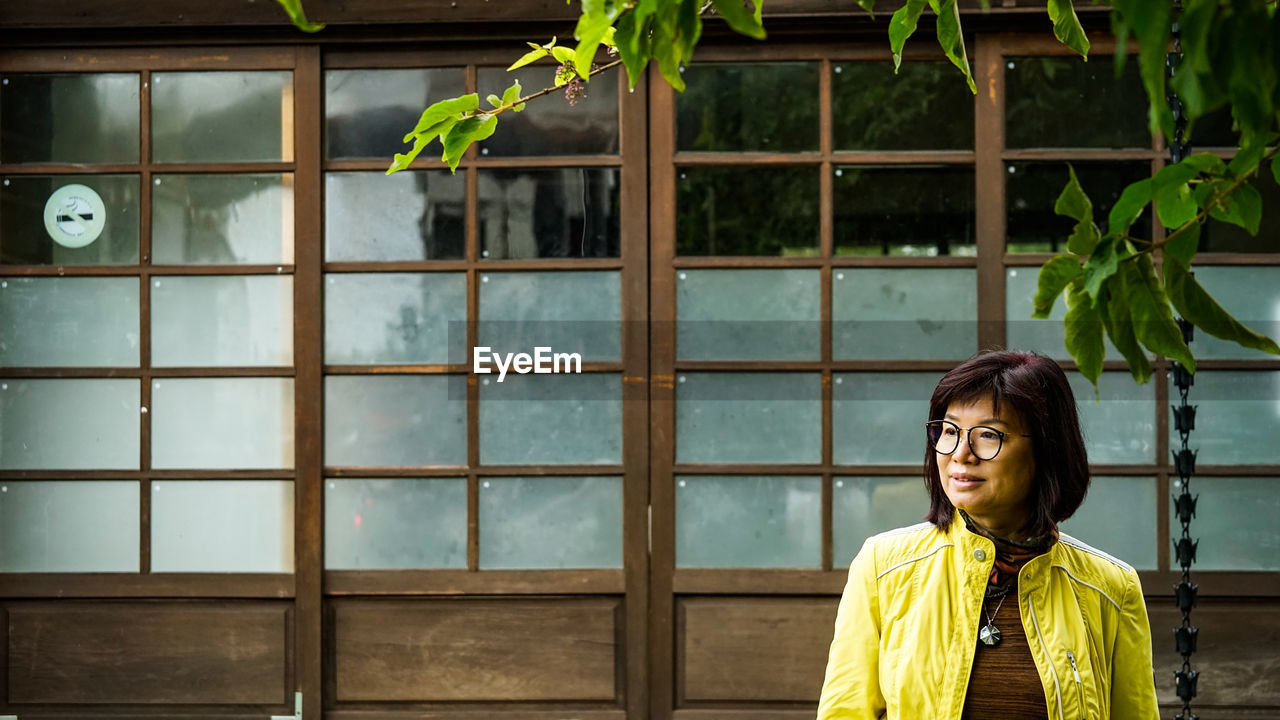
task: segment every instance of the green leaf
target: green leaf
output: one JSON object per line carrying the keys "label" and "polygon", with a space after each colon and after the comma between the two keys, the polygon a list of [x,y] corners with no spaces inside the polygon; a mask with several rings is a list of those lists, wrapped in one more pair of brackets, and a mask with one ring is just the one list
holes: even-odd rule
{"label": "green leaf", "polygon": [[1184,265],[1189,266],[1198,249],[1198,245],[1201,229],[1200,223],[1195,223],[1184,228],[1178,228],[1176,237],[1171,235],[1171,239],[1167,241],[1163,247],[1165,257],[1172,257]]}
{"label": "green leaf", "polygon": [[1232,177],[1238,178],[1255,169],[1266,152],[1267,146],[1276,140],[1273,136],[1262,138],[1256,138],[1245,146],[1240,148],[1227,166],[1227,174]]}
{"label": "green leaf", "polygon": [[479,100],[477,92],[455,98],[448,99],[437,102],[426,108],[423,112],[414,130],[407,134],[403,141],[407,143],[415,135],[423,132],[444,120],[450,117],[459,118],[463,115],[478,110]]}
{"label": "green leaf", "polygon": [[857,4],[864,10],[874,18],[874,0],[856,0]]}
{"label": "green leaf", "polygon": [[424,139],[424,136],[416,136],[413,148],[406,154],[396,153],[391,164],[385,174],[389,175],[408,168],[413,161],[423,150],[434,136]]}
{"label": "green leaf", "polygon": [[442,157],[443,161],[449,164],[451,172],[455,172],[458,165],[463,155],[473,143],[487,138],[493,134],[498,119],[496,115],[491,115],[486,118],[479,116],[470,117],[458,123],[443,139],[444,152]]}
{"label": "green leaf", "polygon": [[1126,299],[1130,308],[1136,336],[1141,345],[1154,352],[1182,363],[1191,371],[1195,372],[1195,362],[1173,317],[1165,291],[1156,275],[1149,254],[1141,254],[1132,261],[1124,263],[1123,268]]}
{"label": "green leaf", "polygon": [[1166,53],[1170,44],[1172,3],[1149,0],[1116,0],[1112,5],[1113,11],[1121,14],[1124,22],[1134,33],[1139,45],[1139,73],[1148,96],[1150,125],[1151,130],[1163,132],[1167,136],[1171,136],[1173,131],[1173,118],[1166,99],[1165,85],[1166,73]]}
{"label": "green leaf", "polygon": [[1076,219],[1077,223],[1068,241],[1068,251],[1085,257],[1092,253],[1100,239],[1100,231],[1093,222],[1092,204],[1080,185],[1072,167],[1068,164],[1069,180],[1055,203],[1054,209],[1055,213]]}
{"label": "green leaf", "polygon": [[1104,326],[1099,309],[1095,307],[1081,283],[1073,283],[1068,290],[1067,297],[1068,311],[1064,319],[1065,347],[1075,360],[1080,372],[1096,386],[1098,378],[1101,374],[1105,352],[1104,339]]}
{"label": "green leaf", "polygon": [[1102,314],[1104,327],[1113,344],[1125,359],[1132,375],[1139,384],[1144,384],[1151,378],[1152,370],[1148,357],[1139,344],[1135,335],[1131,313],[1126,297],[1123,274],[1117,273],[1107,280],[1100,298],[1105,295],[1105,310]]}
{"label": "green leaf", "polygon": [[652,55],[652,45],[650,31],[656,6],[656,0],[642,0],[631,10],[622,14],[617,22],[615,38],[619,54],[627,73],[630,88],[634,88],[639,81]]}
{"label": "green leaf", "polygon": [[968,62],[959,15],[957,0],[928,0],[937,17],[936,33],[939,44],[950,61],[964,74],[971,93],[977,94],[976,85]]}
{"label": "green leaf", "polygon": [[1115,46],[1117,50],[1113,56],[1114,74],[1117,79],[1121,78],[1128,58],[1128,43],[1132,30],[1121,14],[1113,11],[1110,15],[1112,33],[1115,39]]}
{"label": "green leaf", "polygon": [[1082,275],[1082,269],[1078,259],[1068,255],[1058,255],[1046,262],[1039,272],[1036,292],[1033,303],[1033,318],[1048,318],[1057,298],[1065,288]]}
{"label": "green leaf", "polygon": [[1183,159],[1178,165],[1184,165],[1192,167],[1201,173],[1215,175],[1222,175],[1225,171],[1226,165],[1220,156],[1210,153],[1195,153]]}
{"label": "green leaf", "polygon": [[1199,209],[1194,199],[1190,187],[1184,183],[1159,194],[1156,198],[1157,213],[1161,223],[1167,228],[1178,228],[1195,218]]}
{"label": "green leaf", "polygon": [[1058,40],[1068,47],[1076,51],[1087,60],[1090,44],[1073,7],[1071,0],[1048,0],[1048,13],[1054,27],[1054,33]]}
{"label": "green leaf", "polygon": [[1114,236],[1107,236],[1099,242],[1086,262],[1083,269],[1083,276],[1084,288],[1093,299],[1097,297],[1104,282],[1117,271],[1120,259],[1117,249],[1117,242]]}
{"label": "green leaf", "polygon": [[304,10],[301,5],[301,0],[277,0],[288,15],[295,26],[304,32],[313,33],[325,28],[325,23],[314,23],[307,20]]}
{"label": "green leaf", "polygon": [[902,51],[906,41],[917,29],[918,20],[926,5],[926,0],[908,0],[905,4],[894,13],[890,20],[889,27],[890,48],[892,53],[896,74],[902,61]]}
{"label": "green leaf", "polygon": [[574,66],[576,59],[576,54],[573,49],[563,46],[551,47],[551,54],[561,65]]}
{"label": "green leaf", "polygon": [[491,106],[495,108],[499,107],[503,104],[501,99],[495,94],[488,94],[485,101],[489,102]]}
{"label": "green leaf", "polygon": [[529,43],[534,49],[520,57],[517,61],[507,68],[508,72],[528,65],[544,57],[548,56],[549,52],[546,48]]}
{"label": "green leaf", "polygon": [[1280,184],[1280,155],[1272,157],[1271,167],[1274,178],[1277,184]]}
{"label": "green leaf", "polygon": [[610,31],[622,8],[618,2],[593,2],[589,0],[582,5],[583,11],[576,26],[575,35],[579,42],[575,50],[575,70],[580,77],[587,78],[599,46]]}
{"label": "green leaf", "polygon": [[[748,11],[742,0],[711,0],[716,11],[735,32],[757,39],[765,39],[766,32],[755,11]],[[752,0],[753,6],[758,9],[761,4],[761,0]]]}
{"label": "green leaf", "polygon": [[1148,178],[1131,184],[1125,188],[1120,197],[1113,206],[1109,214],[1108,227],[1108,233],[1119,235],[1126,233],[1132,224],[1136,221],[1152,198],[1152,179]]}
{"label": "green leaf", "polygon": [[1280,356],[1280,347],[1274,340],[1256,332],[1241,323],[1220,306],[1195,279],[1190,271],[1180,263],[1166,255],[1163,266],[1165,284],[1170,301],[1182,316],[1207,333],[1224,340],[1235,342],[1244,347],[1258,350]]}
{"label": "green leaf", "polygon": [[513,84],[504,91],[501,101],[503,105],[510,105],[515,112],[521,112],[525,107],[526,103],[521,103],[517,105],[512,105],[521,97],[522,87],[517,79]]}
{"label": "green leaf", "polygon": [[1210,211],[1211,217],[1226,222],[1240,226],[1256,237],[1260,225],[1262,208],[1262,200],[1259,191],[1247,182],[1239,186],[1222,200],[1222,205],[1213,207]]}

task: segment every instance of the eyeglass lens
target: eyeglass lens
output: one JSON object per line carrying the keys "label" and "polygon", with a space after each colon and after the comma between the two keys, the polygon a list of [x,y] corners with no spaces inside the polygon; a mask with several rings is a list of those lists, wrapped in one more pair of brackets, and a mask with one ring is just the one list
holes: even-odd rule
{"label": "eyeglass lens", "polygon": [[[976,426],[968,430],[968,441],[971,452],[981,460],[992,460],[1001,449],[1002,441],[1001,433],[993,428],[982,426]],[[942,454],[953,454],[958,448],[962,430],[956,424],[946,421],[941,421],[928,426],[930,437],[936,451]]]}

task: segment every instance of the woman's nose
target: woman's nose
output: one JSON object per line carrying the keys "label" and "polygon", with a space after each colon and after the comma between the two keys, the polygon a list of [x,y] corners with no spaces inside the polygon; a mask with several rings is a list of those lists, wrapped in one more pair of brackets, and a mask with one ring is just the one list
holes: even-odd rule
{"label": "woman's nose", "polygon": [[978,459],[972,452],[969,442],[968,433],[961,432],[959,437],[956,449],[952,454],[953,459],[963,463],[972,462],[976,462]]}

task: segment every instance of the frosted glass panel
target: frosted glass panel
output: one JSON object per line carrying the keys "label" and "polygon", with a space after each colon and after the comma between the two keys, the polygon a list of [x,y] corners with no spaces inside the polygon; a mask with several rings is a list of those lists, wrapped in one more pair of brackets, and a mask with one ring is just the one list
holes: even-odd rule
{"label": "frosted glass panel", "polygon": [[325,75],[325,137],[326,157],[331,159],[362,158],[389,159],[394,153],[407,151],[409,147],[401,142],[403,135],[415,126],[424,108],[435,100],[457,97],[465,93],[463,68],[410,69],[346,70],[326,70]]}
{"label": "frosted glass panel", "polygon": [[138,469],[140,456],[140,382],[136,379],[2,379],[0,383],[0,469]]}
{"label": "frosted glass panel", "polygon": [[1155,462],[1155,396],[1154,382],[1139,386],[1128,372],[1105,372],[1100,375],[1097,396],[1090,382],[1077,372],[1067,372],[1068,377],[1076,402],[1090,463],[1099,464],[1133,464]]}
{"label": "frosted glass panel", "polygon": [[292,174],[157,175],[153,180],[153,264],[293,264],[294,233],[293,178]]}
{"label": "frosted glass panel", "polygon": [[833,568],[840,569],[847,567],[868,537],[890,530],[922,522],[929,509],[930,501],[922,477],[836,477],[833,482]]}
{"label": "frosted glass panel", "polygon": [[1156,570],[1158,565],[1157,553],[1158,547],[1156,479],[1149,477],[1094,476],[1084,503],[1071,518],[1059,525],[1062,531],[1096,548],[1113,555],[1141,570]]}
{"label": "frosted glass panel", "polygon": [[815,463],[821,461],[821,379],[817,373],[685,373],[677,376],[676,437],[676,460],[681,463]]}
{"label": "frosted glass panel", "polygon": [[292,75],[290,71],[216,72],[156,73],[152,74],[152,103],[153,161],[158,162],[287,161],[293,160],[293,92]]}
{"label": "frosted glass panel", "polygon": [[294,485],[292,481],[234,480],[230,481],[153,481],[151,485],[151,560],[153,572],[212,572],[291,573],[294,567]]}
{"label": "frosted glass panel", "polygon": [[388,176],[381,172],[332,172],[325,175],[325,258],[329,261],[382,261],[460,259],[465,257],[465,177],[438,171],[404,171]]}
{"label": "frosted glass panel", "polygon": [[[1280,372],[1270,371],[1247,372],[1201,371],[1194,375],[1194,384],[1189,393],[1189,403],[1198,406],[1195,429],[1191,435],[1190,446],[1200,451],[1196,462],[1203,465],[1280,464],[1280,394]],[[1178,448],[1180,442],[1172,418],[1169,424],[1170,448]],[[1171,402],[1177,403],[1177,390],[1170,378],[1169,382]]]}
{"label": "frosted glass panel", "polygon": [[137,481],[0,481],[0,572],[137,572],[139,568],[140,527],[139,520],[139,487]]}
{"label": "frosted glass panel", "polygon": [[379,375],[375,376],[329,376],[325,378],[325,464],[331,466],[420,466],[465,464],[467,453],[465,379],[459,375]]}
{"label": "frosted glass panel", "polygon": [[977,351],[977,291],[976,270],[967,268],[935,268],[925,269],[835,268],[832,277],[833,356],[838,359],[965,359]]}
{"label": "frosted glass panel", "polygon": [[481,275],[479,343],[501,353],[531,352],[535,346],[547,346],[556,352],[581,353],[583,362],[620,361],[621,333],[621,299],[620,276],[617,271],[486,273]]}
{"label": "frosted glass panel", "polygon": [[[1193,495],[1199,495],[1195,517],[1192,522],[1192,537],[1200,539],[1195,568],[1202,570],[1280,571],[1280,528],[1274,520],[1280,516],[1280,477],[1213,477],[1199,476],[1192,479],[1191,490]],[[1177,518],[1171,497],[1169,536],[1177,540],[1181,534],[1181,525]],[[1175,498],[1181,491],[1176,476],[1171,481],[1171,492]]]}
{"label": "frosted glass panel", "polygon": [[677,272],[678,358],[699,360],[724,359],[747,360],[818,360],[820,356],[820,280],[818,270],[780,269],[741,269],[737,270],[690,270]]}
{"label": "frosted glass panel", "polygon": [[371,273],[367,274],[327,274],[325,283],[325,362],[331,364],[433,364],[465,361],[466,278],[464,273]]}
{"label": "frosted glass panel", "polygon": [[0,163],[133,163],[139,160],[139,76],[135,73],[35,74],[5,73],[0,91]]}
{"label": "frosted glass panel", "polygon": [[382,569],[467,568],[467,486],[464,478],[412,479],[330,479],[325,485],[325,568],[330,569]]}
{"label": "frosted glass panel", "polygon": [[817,568],[821,566],[821,479],[816,477],[716,476],[679,476],[676,480],[676,563],[678,567],[698,568],[715,567],[748,568],[791,567]]}
{"label": "frosted glass panel", "polygon": [[72,277],[54,278],[8,277],[0,279],[0,365],[12,367],[63,366],[109,367],[114,366],[136,367],[139,363],[139,281],[135,278],[102,278]]}
{"label": "frosted glass panel", "polygon": [[480,380],[480,455],[482,464],[513,465],[556,464],[618,464],[622,462],[622,378],[615,374],[507,375],[500,384],[494,375]]}
{"label": "frosted glass panel", "polygon": [[622,568],[622,477],[583,476],[579,477],[492,477],[480,479],[479,516],[480,567],[484,569],[541,569]]}
{"label": "frosted glass panel", "polygon": [[[139,177],[135,175],[77,175],[37,176],[8,176],[0,186],[0,260],[3,264],[48,266],[125,265],[137,263],[139,255]],[[82,185],[93,191],[102,200],[102,218],[83,217],[85,230],[101,220],[101,231],[97,238],[82,247],[68,247],[52,239],[45,225],[44,210],[49,199],[55,192],[69,185]],[[76,197],[88,194],[69,190]],[[80,198],[86,202],[93,202],[90,196]]]}
{"label": "frosted glass panel", "polygon": [[292,378],[199,378],[155,380],[152,385],[152,463],[154,468],[177,469],[188,468],[239,469],[257,468],[288,469],[294,466],[294,382]]}
{"label": "frosted glass panel", "polygon": [[[1196,280],[1229,312],[1252,329],[1280,343],[1280,267],[1246,266],[1195,266],[1194,273]],[[1275,358],[1261,351],[1245,348],[1234,343],[1218,339],[1198,329],[1192,347],[1197,358]]]}
{"label": "frosted glass panel", "polygon": [[[1010,349],[1036,351],[1056,359],[1069,360],[1070,356],[1065,347],[1063,323],[1066,313],[1065,295],[1058,297],[1048,319],[1035,319],[1031,318],[1038,277],[1038,269],[1033,267],[1007,268],[1006,275],[1006,346]],[[1106,359],[1118,360],[1123,358],[1108,339],[1104,339],[1106,350]]]}
{"label": "frosted glass panel", "polygon": [[198,366],[288,366],[293,364],[293,280],[287,276],[258,275],[254,276],[177,276],[153,277],[151,281],[152,361],[155,367]]}
{"label": "frosted glass panel", "polygon": [[833,457],[836,464],[900,464],[923,465],[927,444],[924,425],[928,418],[929,398],[943,373],[851,373],[835,375],[833,391]]}

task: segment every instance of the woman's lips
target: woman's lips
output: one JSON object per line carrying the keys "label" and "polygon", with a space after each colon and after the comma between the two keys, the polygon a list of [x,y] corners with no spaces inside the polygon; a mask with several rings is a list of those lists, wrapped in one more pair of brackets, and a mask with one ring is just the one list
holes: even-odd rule
{"label": "woman's lips", "polygon": [[966,489],[975,487],[984,482],[984,478],[980,478],[967,474],[954,474],[950,476],[953,485],[958,489]]}

